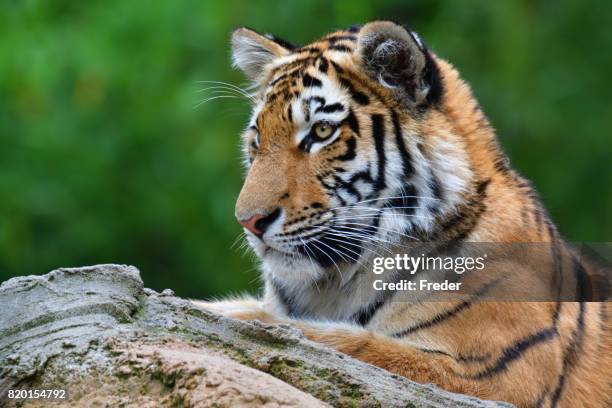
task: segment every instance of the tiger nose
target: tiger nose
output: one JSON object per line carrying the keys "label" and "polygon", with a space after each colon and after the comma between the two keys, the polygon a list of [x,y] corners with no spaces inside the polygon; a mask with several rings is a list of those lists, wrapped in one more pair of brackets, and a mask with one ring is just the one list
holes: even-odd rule
{"label": "tiger nose", "polygon": [[280,207],[268,214],[258,214],[254,215],[247,219],[242,219],[238,218],[238,222],[245,228],[254,234],[258,237],[261,238],[269,226],[277,219],[280,214]]}

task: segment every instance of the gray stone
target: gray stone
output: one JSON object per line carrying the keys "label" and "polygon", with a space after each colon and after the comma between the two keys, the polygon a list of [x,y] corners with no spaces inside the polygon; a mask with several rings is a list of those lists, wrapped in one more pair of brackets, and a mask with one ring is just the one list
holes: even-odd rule
{"label": "gray stone", "polygon": [[98,265],[84,268],[62,268],[41,276],[27,276],[10,279],[0,285],[0,396],[12,387],[66,388],[70,399],[64,406],[82,405],[93,406],[96,401],[105,406],[175,406],[179,404],[190,406],[296,406],[419,407],[510,407],[506,403],[486,401],[444,391],[432,385],[421,385],[307,340],[294,328],[233,320],[198,309],[186,300],[177,298],[169,288],[160,293],[145,288],[136,267],[121,265]]}

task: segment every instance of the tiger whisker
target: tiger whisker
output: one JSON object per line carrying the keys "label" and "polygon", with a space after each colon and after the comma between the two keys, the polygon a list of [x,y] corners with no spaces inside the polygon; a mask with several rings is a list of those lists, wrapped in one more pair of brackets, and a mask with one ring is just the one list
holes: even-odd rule
{"label": "tiger whisker", "polygon": [[195,92],[207,92],[212,95],[229,95],[236,96],[236,97],[249,99],[249,97],[245,95],[230,88],[212,89],[214,88],[206,88],[198,90]]}
{"label": "tiger whisker", "polygon": [[[354,209],[376,210],[394,209],[396,208],[399,209],[423,209],[426,207],[418,206],[388,206],[378,207],[360,206],[354,205],[349,207],[347,206],[346,208],[351,210]],[[338,209],[342,209],[344,208],[340,208]]]}
{"label": "tiger whisker", "polygon": [[[307,239],[313,237],[320,237],[326,234],[333,232],[340,236],[344,236],[341,234],[350,234],[358,238],[367,239],[371,241],[378,241],[382,243],[387,243],[392,245],[395,243],[376,236],[363,233],[363,228],[359,228],[349,227],[342,224],[330,225],[320,225],[321,228],[317,231],[307,236],[303,236],[300,238]],[[346,229],[354,230],[352,231],[342,231]],[[342,230],[337,229],[342,227]]]}
{"label": "tiger whisker", "polygon": [[199,83],[206,83],[217,84],[227,86],[235,89],[242,92],[247,93],[248,93],[245,89],[237,85],[227,82],[215,80],[199,80],[194,82]]}
{"label": "tiger whisker", "polygon": [[316,239],[311,243],[325,255],[333,264],[338,272],[340,276],[341,281],[343,281],[343,278],[342,273],[336,262],[324,251],[323,251],[317,246],[315,245],[318,243],[325,244],[320,241]]}
{"label": "tiger whisker", "polygon": [[347,210],[360,210],[375,211],[379,211],[397,209],[412,209],[416,210],[421,209],[425,209],[425,207],[419,206],[388,206],[378,207],[358,206],[355,206],[351,207],[347,207]]}
{"label": "tiger whisker", "polygon": [[204,80],[202,81],[197,81],[195,82],[202,83],[207,83],[216,84],[224,86],[229,87],[239,92],[250,99],[250,100],[254,102],[257,100],[256,99],[255,95],[250,93],[244,89],[236,85],[229,83],[221,81],[208,80]]}
{"label": "tiger whisker", "polygon": [[[362,250],[366,250],[371,252],[375,254],[377,256],[381,257],[381,255],[377,252],[370,248],[350,242],[343,240],[332,238],[328,236],[326,238],[334,241],[342,243],[347,245],[351,245],[360,247]],[[348,250],[357,255],[359,259],[362,255],[357,253],[356,252],[351,250],[348,248],[342,247],[343,249]],[[364,264],[358,260],[354,261],[360,265],[360,266],[365,268]]]}
{"label": "tiger whisker", "polygon": [[[345,226],[341,224],[333,224],[329,225],[320,225],[321,227],[319,230],[312,234],[305,237],[303,236],[300,238],[307,238],[321,236],[331,232],[334,232],[342,236],[343,233],[347,233],[352,234],[361,238],[365,238],[371,240],[377,240],[381,242],[392,244],[394,243],[383,239],[372,235],[367,235],[363,233],[363,229],[359,229]],[[346,231],[342,231],[337,228],[356,230],[357,232]]]}
{"label": "tiger whisker", "polygon": [[[357,259],[353,259],[352,257],[348,257],[352,260],[360,265],[360,266],[365,267],[359,260],[361,256],[361,254],[360,254],[355,251],[350,249],[343,246],[340,246],[342,249],[350,252],[357,256]],[[330,240],[344,244],[350,245],[352,244],[346,241],[342,240],[341,240],[327,236],[326,238]],[[364,250],[366,248],[360,247]]]}
{"label": "tiger whisker", "polygon": [[[351,215],[331,217],[330,221],[335,221],[353,219],[370,219],[374,217],[380,213],[376,213],[372,214]],[[429,216],[414,214],[406,214],[390,212],[386,212],[385,214],[387,214],[392,216],[403,217],[420,218],[432,220],[435,218]]]}
{"label": "tiger whisker", "polygon": [[[366,235],[355,232],[349,231],[343,231],[333,230],[326,233],[327,234],[332,234],[336,236],[344,237],[348,236],[349,237],[358,238],[377,246],[379,248],[384,250],[389,253],[394,253],[384,246],[383,243],[391,244],[392,246],[393,243],[389,241],[376,237]],[[357,228],[344,227],[352,230],[359,231]],[[366,248],[362,245],[361,246],[362,248]]]}
{"label": "tiger whisker", "polygon": [[245,232],[241,232],[235,239],[230,247],[230,249],[233,249],[237,243],[241,241],[242,238],[246,237],[246,233]]}
{"label": "tiger whisker", "polygon": [[[334,248],[320,240],[316,238],[313,240],[321,244],[330,249],[340,256],[344,261],[350,260],[354,261],[354,259],[345,254],[341,252],[340,252]],[[349,258],[347,259],[346,257],[345,259],[345,255]]]}
{"label": "tiger whisker", "polygon": [[207,86],[207,87],[196,90],[197,93],[204,92],[210,90],[225,90],[233,92],[241,95],[248,96],[248,94],[246,94],[234,88],[233,88],[226,86],[217,85],[213,86]]}
{"label": "tiger whisker", "polygon": [[196,90],[195,92],[198,93],[208,92],[213,93],[223,92],[230,93],[237,96],[241,96],[245,97],[243,94],[231,88],[219,87],[206,87],[208,88],[204,88]]}
{"label": "tiger whisker", "polygon": [[358,201],[350,205],[334,207],[329,209],[329,211],[337,209],[346,208],[350,208],[358,204],[369,202],[379,201],[383,200],[402,199],[409,199],[413,198],[420,199],[440,201],[441,200],[435,197],[408,195],[406,196],[400,196],[382,197],[365,200]]}
{"label": "tiger whisker", "polygon": [[198,107],[207,102],[211,101],[215,99],[224,98],[234,98],[239,99],[239,97],[238,96],[228,95],[219,95],[221,96],[216,96],[205,99],[201,101],[197,104],[194,107],[194,109],[198,108]]}
{"label": "tiger whisker", "polygon": [[[379,243],[383,241],[372,240],[365,238],[361,237],[360,239],[365,240],[364,244],[360,245],[361,249],[367,250],[373,253],[378,256],[382,256],[377,252],[373,250],[370,246],[384,251],[389,254],[393,255],[394,253],[381,243]],[[347,234],[345,237],[354,237],[352,236]]]}
{"label": "tiger whisker", "polygon": [[387,228],[381,227],[379,226],[375,227],[372,225],[360,223],[348,222],[350,223],[346,223],[346,225],[353,225],[362,226],[370,228],[374,228],[378,229],[392,233],[401,235],[414,240],[418,241],[418,239],[417,238],[401,232]]}
{"label": "tiger whisker", "polygon": [[212,95],[231,95],[236,96],[241,98],[245,97],[243,95],[238,93],[226,90],[211,90],[210,93]]}
{"label": "tiger whisker", "polygon": [[[307,258],[314,270],[316,267],[312,258],[311,255],[312,252],[308,249],[305,243],[302,239],[298,237],[302,243],[303,246],[306,253]],[[320,289],[314,276],[310,279],[314,285],[319,293],[320,293]]]}
{"label": "tiger whisker", "polygon": [[243,257],[248,255],[250,251],[250,247],[245,241],[244,245],[241,245],[240,250],[241,248],[242,252],[241,256]]}

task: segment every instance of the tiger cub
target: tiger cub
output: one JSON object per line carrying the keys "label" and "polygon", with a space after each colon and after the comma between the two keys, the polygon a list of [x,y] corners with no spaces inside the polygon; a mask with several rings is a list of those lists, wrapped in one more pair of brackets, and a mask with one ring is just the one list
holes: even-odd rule
{"label": "tiger cub", "polygon": [[[236,216],[260,262],[266,290],[261,298],[196,303],[200,306],[236,318],[291,322],[309,338],[366,362],[421,383],[433,383],[445,389],[487,399],[505,400],[521,407],[602,407],[611,405],[612,341],[609,303],[582,295],[593,270],[561,239],[529,183],[510,168],[491,127],[467,85],[450,64],[429,51],[417,34],[394,22],[378,21],[332,33],[304,47],[241,27],[232,34],[233,63],[254,83],[252,115],[242,137],[247,175],[236,205]],[[374,276],[379,286],[430,274],[402,275],[399,267],[393,267],[378,276],[372,273],[376,260],[387,253],[438,251],[437,243],[456,252],[473,243],[513,244],[541,243],[543,256],[523,255],[520,250],[498,262],[494,273],[462,275],[467,292],[456,298],[421,293],[374,290]],[[525,292],[522,301],[497,301],[491,294],[503,278]],[[557,297],[529,298],[530,289],[554,280]],[[566,282],[577,297],[560,295],[559,272],[565,270]]]}

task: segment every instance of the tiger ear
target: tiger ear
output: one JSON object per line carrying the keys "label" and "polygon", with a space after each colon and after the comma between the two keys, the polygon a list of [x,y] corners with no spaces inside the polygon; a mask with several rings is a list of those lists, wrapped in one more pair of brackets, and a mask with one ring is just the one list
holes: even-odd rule
{"label": "tiger ear", "polygon": [[232,55],[233,65],[243,71],[248,78],[253,81],[258,81],[263,73],[266,66],[275,59],[289,54],[291,45],[285,41],[277,39],[271,36],[265,36],[247,28],[242,27],[233,31],[231,40],[232,46]]}
{"label": "tiger ear", "polygon": [[418,36],[401,25],[390,21],[376,21],[364,25],[360,30],[358,36],[357,52],[362,67],[368,75],[384,86],[393,90],[400,100],[404,101],[411,106],[437,103],[441,96],[441,82],[437,66],[431,55],[424,44]]}

